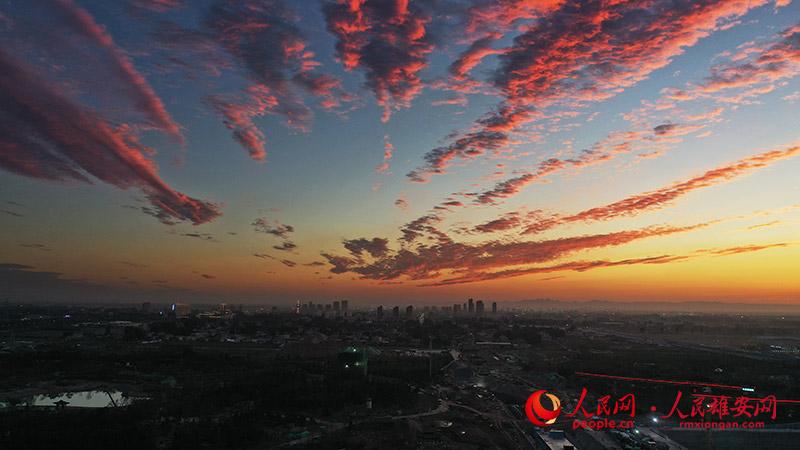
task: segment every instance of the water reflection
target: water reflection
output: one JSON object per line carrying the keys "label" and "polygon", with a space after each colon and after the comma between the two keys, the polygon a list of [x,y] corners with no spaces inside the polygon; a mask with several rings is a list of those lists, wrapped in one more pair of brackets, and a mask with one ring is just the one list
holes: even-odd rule
{"label": "water reflection", "polygon": [[[97,408],[127,406],[137,399],[130,397],[120,391],[107,391],[94,390],[90,391],[83,391],[44,395],[38,395],[24,399],[20,405],[53,407],[53,406]],[[6,403],[0,401],[0,407],[6,407],[11,406]]]}

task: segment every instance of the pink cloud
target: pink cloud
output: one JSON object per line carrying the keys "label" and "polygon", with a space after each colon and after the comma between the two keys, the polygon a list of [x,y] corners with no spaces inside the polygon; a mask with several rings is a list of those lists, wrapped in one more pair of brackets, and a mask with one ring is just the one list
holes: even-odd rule
{"label": "pink cloud", "polygon": [[108,56],[109,65],[118,78],[124,82],[125,89],[120,90],[120,93],[130,97],[134,105],[148,117],[152,125],[167,132],[183,142],[180,126],[171,117],[160,98],[141,74],[137,71],[129,57],[115,44],[113,38],[102,26],[95,22],[94,18],[85,10],[77,5],[71,0],[54,0],[53,2],[64,16],[66,24],[75,32],[90,40],[96,45],[104,49]]}
{"label": "pink cloud", "polygon": [[800,146],[795,144],[784,149],[770,151],[739,160],[733,163],[713,169],[695,177],[652,191],[634,195],[619,201],[607,205],[586,210],[576,214],[562,217],[555,216],[533,223],[527,227],[526,233],[538,233],[562,224],[577,222],[583,222],[607,220],[619,217],[632,216],[644,211],[661,209],[681,197],[691,192],[720,184],[769,166],[778,161],[794,157],[800,154]]}
{"label": "pink cloud", "polygon": [[382,121],[387,121],[394,110],[410,107],[411,102],[424,89],[419,73],[428,65],[427,56],[434,48],[427,29],[430,19],[429,15],[416,3],[409,4],[406,0],[341,0],[336,2],[330,1],[325,3],[324,12],[328,30],[338,38],[336,47],[337,56],[347,71],[362,70],[366,73],[367,83],[383,110]]}
{"label": "pink cloud", "polygon": [[500,53],[501,63],[494,77],[494,83],[505,98],[496,115],[497,121],[490,119],[488,126],[480,121],[471,129],[456,137],[451,144],[433,149],[425,155],[423,165],[407,175],[413,181],[425,181],[433,174],[441,174],[455,158],[470,160],[489,152],[495,153],[514,143],[508,132],[541,116],[523,116],[506,124],[502,119],[512,117],[502,111],[539,111],[557,104],[578,105],[605,100],[645,79],[654,71],[666,66],[677,56],[728,21],[740,17],[751,9],[767,3],[767,0],[751,1],[704,0],[700,1],[603,2],[595,1],[569,2],[533,21],[523,33],[515,38],[513,45]]}
{"label": "pink cloud", "polygon": [[220,215],[217,205],[192,198],[173,189],[158,176],[156,164],[145,157],[153,151],[142,146],[127,126],[113,127],[99,115],[63,96],[56,87],[49,85],[21,62],[0,51],[0,113],[4,120],[0,121],[0,165],[7,170],[30,177],[54,181],[74,181],[91,183],[93,178],[123,189],[134,187],[143,191],[151,206],[142,209],[167,224],[179,220],[187,220],[195,224],[208,222]]}
{"label": "pink cloud", "polygon": [[384,173],[388,171],[390,167],[390,162],[393,156],[394,148],[388,136],[384,136],[384,145],[383,162],[375,168],[375,173]]}

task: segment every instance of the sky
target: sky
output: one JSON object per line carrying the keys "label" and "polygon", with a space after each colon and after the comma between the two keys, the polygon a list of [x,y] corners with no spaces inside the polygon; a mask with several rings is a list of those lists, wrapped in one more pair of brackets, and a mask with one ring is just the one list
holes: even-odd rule
{"label": "sky", "polygon": [[355,304],[413,303],[450,304],[471,297],[497,301],[532,299],[800,303],[800,2],[788,0],[540,0],[197,0],[44,0],[33,2],[0,1],[0,300],[63,302],[184,301],[288,304],[349,299]]}

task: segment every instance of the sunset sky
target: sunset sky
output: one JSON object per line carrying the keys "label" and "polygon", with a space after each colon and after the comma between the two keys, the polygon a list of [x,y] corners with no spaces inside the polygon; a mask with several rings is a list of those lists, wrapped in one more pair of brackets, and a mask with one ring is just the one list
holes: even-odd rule
{"label": "sunset sky", "polygon": [[348,299],[355,304],[452,303],[471,297],[500,301],[532,298],[800,303],[800,2],[788,0],[650,0],[646,1],[472,0],[136,0],[112,2],[96,0],[0,1],[0,301],[155,301],[275,303]]}

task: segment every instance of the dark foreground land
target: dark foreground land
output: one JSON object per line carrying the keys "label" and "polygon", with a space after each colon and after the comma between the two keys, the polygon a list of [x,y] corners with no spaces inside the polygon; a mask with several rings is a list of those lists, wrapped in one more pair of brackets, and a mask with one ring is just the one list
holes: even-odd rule
{"label": "dark foreground land", "polygon": [[[571,311],[508,311],[453,314],[452,310],[433,309],[379,315],[374,311],[339,311],[313,308],[297,311],[219,309],[177,317],[174,311],[156,308],[35,306],[0,304],[0,449],[72,448],[91,449],[222,449],[227,448],[468,449],[563,448],[568,444],[580,449],[791,449],[800,441],[800,408],[797,403],[779,402],[774,419],[762,413],[760,429],[688,429],[679,427],[676,415],[666,418],[679,390],[687,397],[680,408],[688,414],[693,396],[737,398],[745,387],[753,398],[774,395],[779,399],[800,399],[800,316],[758,315],[667,314]],[[611,408],[626,394],[635,394],[633,413],[608,411],[608,418],[633,420],[631,430],[573,430],[569,416],[585,388],[584,407],[597,419],[597,403],[607,394]],[[564,411],[553,426],[539,429],[527,420],[522,409],[527,397],[540,388],[560,397]],[[651,380],[690,381],[697,384],[675,385]],[[625,379],[596,377],[586,373],[629,377]],[[741,422],[748,418],[727,416],[726,421]]]}

